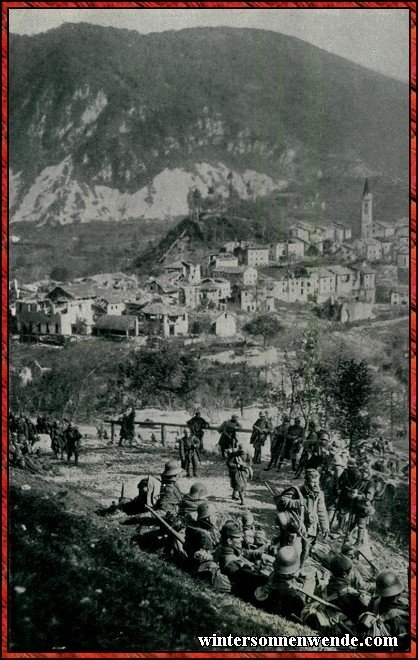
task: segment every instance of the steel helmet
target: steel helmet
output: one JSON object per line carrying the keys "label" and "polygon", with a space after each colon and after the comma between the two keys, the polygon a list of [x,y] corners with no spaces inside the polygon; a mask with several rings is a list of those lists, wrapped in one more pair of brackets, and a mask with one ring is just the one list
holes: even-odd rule
{"label": "steel helmet", "polygon": [[402,585],[398,577],[395,572],[389,571],[383,571],[377,575],[376,582],[376,595],[382,597],[390,597],[395,596],[401,593],[403,589]]}
{"label": "steel helmet", "polygon": [[279,574],[284,575],[289,575],[293,574],[297,572],[300,566],[299,554],[295,548],[291,546],[284,546],[278,550],[274,563],[274,571]]}
{"label": "steel helmet", "polygon": [[348,573],[353,568],[353,564],[350,558],[345,555],[340,554],[335,556],[332,560],[330,564],[330,569],[332,573],[335,577],[342,577]]}

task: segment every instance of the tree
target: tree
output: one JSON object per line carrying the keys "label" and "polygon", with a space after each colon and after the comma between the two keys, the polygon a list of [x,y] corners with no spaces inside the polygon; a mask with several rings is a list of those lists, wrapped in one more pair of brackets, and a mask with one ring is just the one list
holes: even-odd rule
{"label": "tree", "polygon": [[254,336],[263,336],[263,345],[266,346],[268,341],[275,337],[283,328],[277,317],[269,315],[260,315],[249,322],[243,327],[243,331],[248,334]]}
{"label": "tree", "polygon": [[175,399],[187,404],[189,396],[197,387],[198,366],[195,357],[180,352],[178,346],[164,341],[158,348],[152,349],[145,347],[130,355],[129,359],[121,366],[122,374],[129,380],[128,390],[132,395],[141,397],[144,405],[149,405],[160,403],[171,405]]}
{"label": "tree", "polygon": [[56,266],[51,270],[50,275],[50,279],[53,280],[57,281],[62,282],[68,281],[70,278],[70,274],[67,268],[62,266]]}
{"label": "tree", "polygon": [[327,376],[324,371],[324,384],[328,383],[328,391],[335,407],[334,411],[333,424],[350,442],[350,451],[354,448],[359,440],[369,435],[370,422],[367,410],[372,393],[372,378],[371,373],[365,361],[357,362],[352,359],[344,359],[337,363],[336,369],[331,366],[327,368]]}

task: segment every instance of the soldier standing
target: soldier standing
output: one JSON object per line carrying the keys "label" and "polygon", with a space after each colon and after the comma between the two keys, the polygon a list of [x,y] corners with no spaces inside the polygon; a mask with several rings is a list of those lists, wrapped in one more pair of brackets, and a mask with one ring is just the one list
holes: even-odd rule
{"label": "soldier standing", "polygon": [[341,475],[338,482],[338,487],[339,495],[337,503],[338,521],[340,531],[342,531],[347,522],[347,518],[353,511],[354,501],[362,481],[361,474],[357,467],[357,460],[353,457],[349,457],[346,468]]}
{"label": "soldier standing", "polygon": [[278,469],[279,471],[284,460],[290,457],[293,470],[295,473],[303,450],[304,430],[301,425],[301,421],[299,417],[295,417],[294,424],[289,427],[287,437],[289,442],[286,442],[284,450],[280,459],[279,460]]}
{"label": "soldier standing", "polygon": [[316,540],[319,530],[326,538],[329,533],[329,519],[324,499],[324,495],[319,484],[319,474],[317,470],[308,468],[305,472],[305,479],[303,484],[300,489],[296,488],[289,488],[282,495],[280,499],[282,506],[285,511],[294,512],[299,518],[301,522],[300,531],[301,529],[302,550],[300,563],[302,568],[309,555],[312,547]]}
{"label": "soldier standing", "polygon": [[308,465],[308,461],[313,454],[317,453],[318,443],[319,445],[319,439],[318,434],[316,430],[316,424],[312,419],[308,424],[307,433],[303,445],[302,453],[300,458],[298,464],[295,474],[296,477],[299,477]]}
{"label": "soldier standing", "polygon": [[191,434],[199,439],[199,450],[203,451],[204,447],[203,442],[204,430],[209,428],[209,423],[201,416],[201,412],[198,408],[194,414],[194,415],[187,423],[187,425],[190,430]]}
{"label": "soldier standing", "polygon": [[82,438],[82,434],[79,432],[78,428],[73,425],[70,421],[64,435],[67,454],[67,462],[70,462],[71,457],[74,455],[75,465],[78,465],[78,461],[80,450],[80,442]]}
{"label": "soldier standing", "polygon": [[254,447],[254,455],[253,462],[259,464],[261,463],[261,458],[262,448],[266,441],[267,437],[271,430],[270,424],[267,418],[265,413],[261,411],[258,419],[253,426],[250,442]]}
{"label": "soldier standing", "polygon": [[283,415],[282,424],[277,427],[274,430],[271,435],[271,458],[269,463],[265,470],[269,471],[272,467],[276,467],[279,459],[280,458],[286,442],[287,442],[287,435],[289,428],[290,424],[290,419],[287,415]]}
{"label": "soldier standing", "polygon": [[196,436],[192,435],[184,439],[185,465],[184,469],[187,471],[187,478],[192,476],[191,472],[193,472],[193,476],[196,477],[197,476],[198,466],[200,462],[200,453],[199,455],[200,440]]}
{"label": "soldier standing", "polygon": [[361,483],[358,489],[353,505],[353,514],[354,516],[352,525],[357,531],[357,538],[355,544],[358,548],[368,543],[367,533],[367,529],[370,518],[375,512],[373,505],[376,491],[376,488],[371,469],[368,463],[365,463],[360,471],[361,477]]}
{"label": "soldier standing", "polygon": [[229,458],[227,463],[230,477],[231,486],[233,491],[232,496],[234,500],[240,499],[241,506],[245,504],[244,497],[249,479],[252,475],[252,469],[250,463],[250,459],[246,453],[242,445],[240,444],[237,449]]}
{"label": "soldier standing", "polygon": [[126,438],[130,447],[133,445],[135,437],[135,410],[133,407],[129,407],[125,414],[125,428]]}
{"label": "soldier standing", "polygon": [[223,458],[226,458],[228,450],[234,449],[237,445],[237,438],[236,434],[237,430],[241,428],[237,415],[233,414],[230,420],[223,422],[219,429],[221,435],[218,443],[220,448],[221,454]]}

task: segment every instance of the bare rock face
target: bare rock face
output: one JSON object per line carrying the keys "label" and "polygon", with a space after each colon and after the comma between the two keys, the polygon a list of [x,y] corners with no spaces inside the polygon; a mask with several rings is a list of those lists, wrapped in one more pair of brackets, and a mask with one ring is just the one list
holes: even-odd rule
{"label": "bare rock face", "polygon": [[243,200],[296,194],[299,211],[317,207],[341,221],[344,195],[355,195],[366,172],[378,185],[381,205],[395,218],[405,213],[408,157],[407,152],[408,86],[375,73],[291,37],[265,31],[224,28],[201,28],[146,35],[130,31],[83,24],[66,24],[57,29],[33,36],[10,35],[10,136],[11,140],[10,207],[12,222],[64,224],[81,222],[135,220],[182,216],[188,212],[190,191],[198,190],[202,198],[226,198],[232,193]]}

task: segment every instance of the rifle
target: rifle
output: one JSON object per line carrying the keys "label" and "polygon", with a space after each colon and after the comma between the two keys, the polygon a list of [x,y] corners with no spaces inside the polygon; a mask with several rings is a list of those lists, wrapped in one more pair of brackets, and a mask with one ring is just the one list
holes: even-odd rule
{"label": "rifle", "polygon": [[162,526],[166,528],[168,532],[178,540],[182,545],[184,544],[184,540],[166,521],[153,509],[146,504],[145,503],[145,508],[159,521]]}
{"label": "rifle", "polygon": [[368,557],[357,547],[357,550],[362,557],[366,560],[375,572],[378,572],[378,569]]}
{"label": "rifle", "polygon": [[313,594],[310,594],[294,584],[292,584],[292,587],[299,592],[305,595],[305,597],[310,598],[315,601],[328,607],[336,611],[341,612],[340,608],[339,608],[335,605]]}
{"label": "rifle", "polygon": [[274,498],[278,496],[278,493],[275,493],[268,483],[266,482],[264,482],[265,486],[266,486],[270,493]]}

